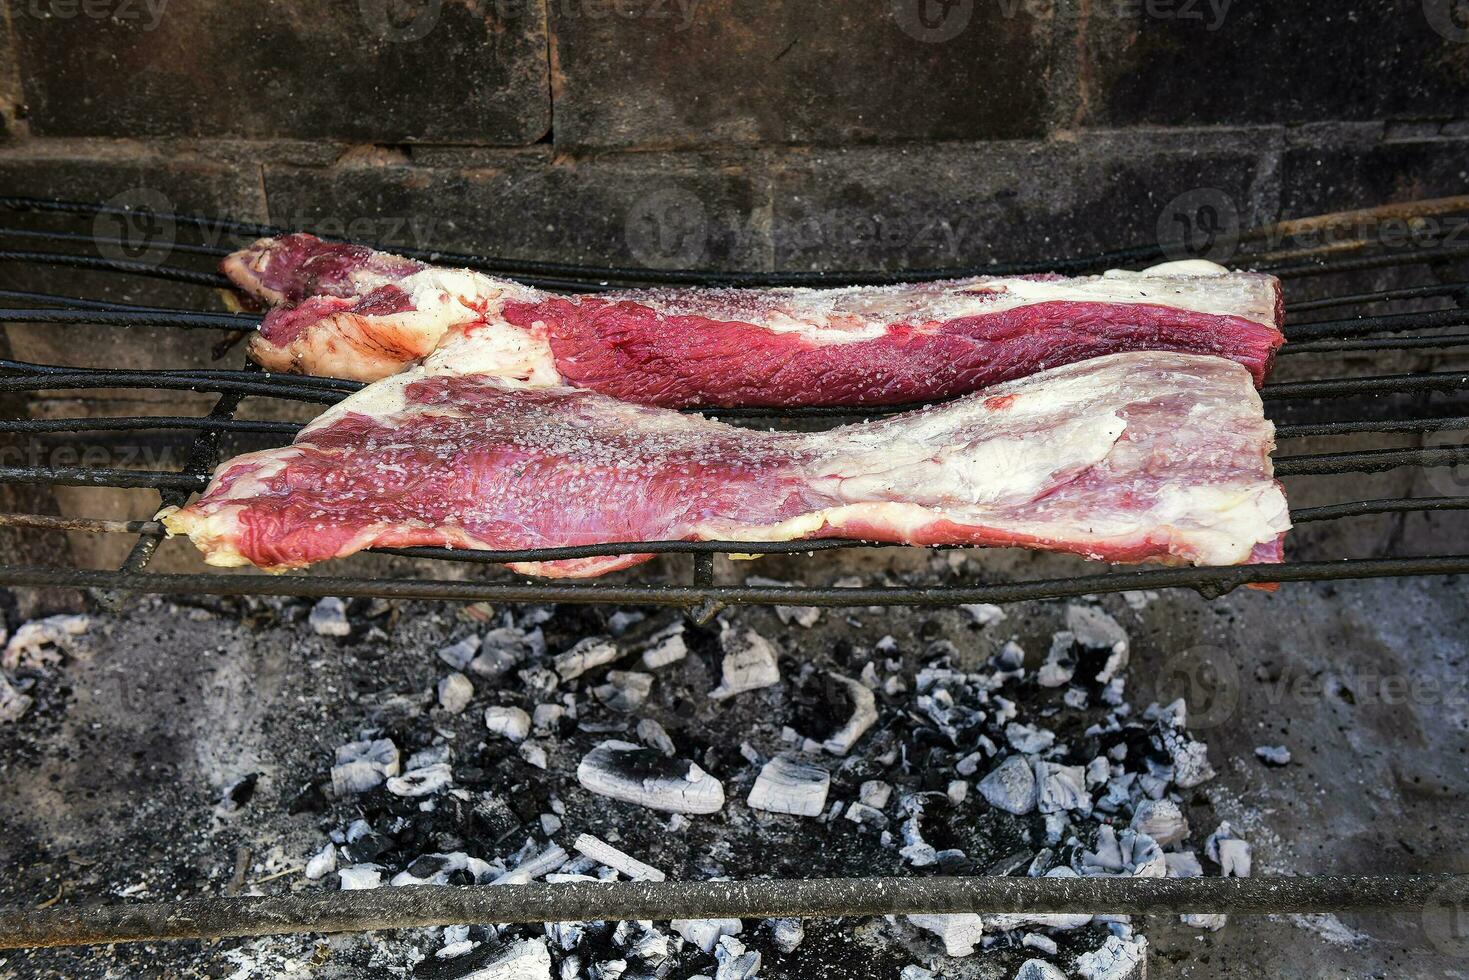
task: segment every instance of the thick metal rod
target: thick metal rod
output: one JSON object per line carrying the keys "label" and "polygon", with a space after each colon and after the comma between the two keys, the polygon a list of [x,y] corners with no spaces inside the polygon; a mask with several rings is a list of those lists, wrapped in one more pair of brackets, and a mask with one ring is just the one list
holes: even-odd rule
{"label": "thick metal rod", "polygon": [[254,330],[259,326],[261,317],[248,314],[182,311],[156,311],[121,309],[106,310],[86,309],[0,309],[0,320],[18,323],[46,323],[112,326],[166,326],[195,329],[240,330]]}
{"label": "thick metal rod", "polygon": [[56,265],[67,267],[114,272],[217,288],[227,288],[230,282],[218,273],[201,272],[159,265],[147,262],[44,252],[0,250],[0,261]]}
{"label": "thick metal rod", "polygon": [[458,924],[690,918],[828,917],[923,913],[1140,914],[1225,913],[1239,915],[1453,909],[1469,895],[1469,875],[1403,875],[1216,878],[1043,877],[958,877],[574,883],[466,887],[417,887],[242,898],[202,898],[171,902],[21,910],[0,914],[0,948],[48,947],[132,942],[438,927]]}
{"label": "thick metal rod", "polygon": [[1148,589],[1192,588],[1209,595],[1222,595],[1242,585],[1464,574],[1469,572],[1469,554],[1246,565],[1226,567],[1150,569],[1005,584],[943,587],[824,587],[592,585],[587,584],[463,582],[432,579],[398,579],[293,575],[193,573],[134,573],[25,566],[0,566],[0,586],[97,588],[155,594],[269,595],[305,597],[371,597],[472,602],[476,601],[647,604],[692,607],[709,600],[743,604],[848,607],[873,605],[938,606],[985,602],[1001,603]]}
{"label": "thick metal rod", "polygon": [[1469,291],[1469,282],[1453,282],[1400,288],[1367,293],[1346,294],[1318,299],[1285,303],[1285,309],[1289,313],[1367,304],[1407,299],[1445,297]]}

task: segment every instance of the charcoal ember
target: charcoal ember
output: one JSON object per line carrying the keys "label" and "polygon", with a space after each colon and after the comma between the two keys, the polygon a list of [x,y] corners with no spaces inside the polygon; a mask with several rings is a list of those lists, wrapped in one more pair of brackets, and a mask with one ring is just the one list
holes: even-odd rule
{"label": "charcoal ember", "polygon": [[532,726],[532,718],[522,709],[515,706],[497,706],[486,707],[484,714],[485,725],[489,731],[513,742],[520,742],[527,738]]}
{"label": "charcoal ember", "polygon": [[907,920],[913,925],[936,935],[943,944],[947,955],[953,957],[964,957],[972,954],[983,937],[984,928],[981,916],[971,913],[954,913],[950,914],[929,914],[907,915]]}
{"label": "charcoal ember", "polygon": [[748,805],[752,808],[769,812],[812,817],[819,816],[825,809],[831,776],[826,769],[794,753],[780,753],[763,766],[747,798]]}
{"label": "charcoal ember", "polygon": [[861,783],[858,798],[860,802],[877,810],[882,810],[887,806],[891,798],[892,790],[892,784],[879,780],[868,780]]}
{"label": "charcoal ember", "polygon": [[1135,810],[1130,825],[1131,829],[1149,836],[1165,848],[1184,840],[1190,834],[1187,820],[1178,804],[1170,799],[1141,801]]}
{"label": "charcoal ember", "polygon": [[629,713],[641,707],[651,693],[653,682],[653,675],[641,672],[612,670],[607,673],[607,682],[594,688],[592,692],[594,697],[612,712]]}
{"label": "charcoal ember", "polygon": [[1118,835],[1111,825],[1098,825],[1095,849],[1082,855],[1079,870],[1088,875],[1127,875],[1135,877],[1165,877],[1167,873],[1166,859],[1160,846],[1152,837],[1129,829]]}
{"label": "charcoal ember", "polygon": [[346,842],[341,846],[341,854],[343,858],[356,864],[360,864],[372,862],[394,848],[394,844],[391,839],[370,829],[364,822],[359,822],[349,829]]}
{"label": "charcoal ember", "polygon": [[720,646],[723,653],[721,665],[721,683],[707,695],[713,700],[724,700],[746,692],[776,685],[781,681],[775,648],[769,641],[751,629],[737,629],[725,623],[720,634]]}
{"label": "charcoal ember", "polygon": [[1037,759],[1033,765],[1037,808],[1042,813],[1076,812],[1088,815],[1092,809],[1092,801],[1085,784],[1085,770],[1080,766],[1069,766]]}
{"label": "charcoal ember", "polygon": [[550,699],[559,685],[560,681],[559,675],[549,669],[537,666],[524,669],[517,673],[528,695],[533,699],[539,701],[545,701]]}
{"label": "charcoal ember", "polygon": [[1055,732],[1031,724],[1011,723],[1005,726],[1005,737],[1015,751],[1028,755],[1040,753],[1050,748],[1055,743]]}
{"label": "charcoal ember", "polygon": [[481,640],[478,636],[471,635],[449,645],[440,648],[437,652],[437,657],[456,671],[461,672],[468,668],[480,647]]}
{"label": "charcoal ember", "polygon": [[676,749],[672,740],[665,728],[658,721],[648,718],[640,719],[636,727],[636,735],[644,744],[656,749],[665,755],[671,757],[676,754]]}
{"label": "charcoal ember", "polygon": [[724,805],[724,790],[721,782],[691,761],[667,757],[655,750],[619,740],[609,740],[601,743],[583,757],[577,769],[578,782],[590,792],[653,809],[679,813],[706,814],[718,811]]}
{"label": "charcoal ember", "polygon": [[798,947],[804,939],[804,925],[802,920],[798,918],[776,918],[764,920],[761,927],[769,932],[776,948],[783,954],[790,954]]}
{"label": "charcoal ember", "polygon": [[1067,975],[1057,967],[1041,959],[1031,959],[1024,962],[1014,976],[1014,980],[1067,980]]}
{"label": "charcoal ember", "polygon": [[341,890],[370,890],[380,887],[382,882],[382,871],[380,867],[370,864],[358,864],[350,867],[338,869],[338,874]]}
{"label": "charcoal ember", "polygon": [[1291,752],[1284,746],[1262,746],[1255,747],[1254,753],[1262,762],[1272,766],[1284,766],[1289,764],[1291,760]]}
{"label": "charcoal ember", "polygon": [[351,625],[347,618],[346,607],[342,599],[335,597],[325,597],[318,601],[311,611],[308,620],[309,626],[318,636],[345,637],[351,634]]}
{"label": "charcoal ember", "polygon": [[1027,814],[1035,808],[1037,791],[1035,774],[1032,767],[1022,756],[1012,755],[1007,757],[978,783],[979,792],[992,807],[1017,815]]}
{"label": "charcoal ember", "polygon": [[399,751],[394,743],[387,739],[354,741],[338,747],[335,754],[336,764],[332,767],[331,775],[334,794],[339,797],[365,792],[382,784],[389,777],[397,776],[400,771]]}
{"label": "charcoal ember", "polygon": [[1251,875],[1252,865],[1252,851],[1250,845],[1236,833],[1228,821],[1223,821],[1218,827],[1206,840],[1205,851],[1209,858],[1220,866],[1222,875],[1226,877],[1247,877]]}
{"label": "charcoal ember", "polygon": [[470,680],[463,673],[453,672],[440,680],[437,689],[438,703],[443,710],[450,714],[459,714],[467,708],[474,695],[474,689]]}
{"label": "charcoal ember", "polygon": [[1007,876],[1012,875],[1030,866],[1036,856],[1035,852],[1028,850],[1019,850],[994,862],[986,869],[985,873],[990,876]]}
{"label": "charcoal ember", "polygon": [[260,777],[260,773],[251,773],[236,781],[226,788],[216,809],[216,813],[225,816],[237,813],[248,804],[253,797]]}
{"label": "charcoal ember", "polygon": [[573,845],[573,849],[604,866],[611,868],[631,880],[661,881],[666,879],[665,873],[635,858],[590,834],[583,834],[578,837]]}
{"label": "charcoal ember", "polygon": [[993,604],[981,603],[979,604],[962,604],[958,607],[970,616],[972,621],[977,625],[983,627],[1002,621],[1008,616],[1003,608]]}
{"label": "charcoal ember", "polygon": [[321,879],[337,870],[337,849],[335,844],[328,843],[323,849],[311,857],[307,862],[304,869],[304,875],[307,880],[315,881]]}
{"label": "charcoal ember", "polygon": [[935,980],[936,976],[932,971],[914,964],[910,964],[903,967],[899,974],[899,980]]}
{"label": "charcoal ember", "polygon": [[488,632],[480,640],[479,653],[468,665],[469,671],[489,680],[499,680],[520,664],[528,660],[544,655],[546,644],[542,631],[538,628],[528,631],[515,626],[506,625]]}
{"label": "charcoal ember", "polygon": [[682,660],[687,656],[688,650],[685,640],[683,621],[676,621],[655,633],[642,644],[640,651],[640,661],[643,667],[650,670],[656,670]]}
{"label": "charcoal ember", "polygon": [[630,629],[647,618],[647,614],[640,611],[619,609],[611,614],[607,620],[609,633],[614,637],[621,637]]}
{"label": "charcoal ember", "polygon": [[749,950],[742,941],[731,935],[720,936],[714,952],[717,964],[715,980],[748,980],[757,974],[761,966],[761,956],[758,950]]}
{"label": "charcoal ember", "polygon": [[872,726],[877,722],[879,717],[873,693],[858,681],[833,672],[828,675],[838,689],[845,693],[851,712],[841,727],[822,742],[822,747],[831,754],[841,756],[846,755]]}
{"label": "charcoal ember", "polygon": [[540,939],[514,941],[496,949],[491,958],[476,965],[472,972],[459,975],[458,980],[551,980],[552,963],[550,953],[545,941]]}
{"label": "charcoal ember", "polygon": [[1037,683],[1046,688],[1058,688],[1071,682],[1076,670],[1077,663],[1072,653],[1075,642],[1075,635],[1069,631],[1061,631],[1054,634],[1045,660],[1037,672],[1036,677]]}
{"label": "charcoal ember", "polygon": [[460,852],[422,855],[414,860],[406,869],[393,877],[390,884],[396,887],[408,885],[434,885],[473,884],[477,881],[489,877],[492,868],[484,861]]}
{"label": "charcoal ember", "polygon": [[675,919],[670,922],[670,928],[687,942],[697,947],[707,954],[713,954],[720,940],[727,936],[738,936],[744,929],[739,918],[719,918],[717,919]]}
{"label": "charcoal ember", "polygon": [[1058,952],[1058,945],[1053,939],[1040,933],[1028,932],[1022,938],[1021,943],[1023,947],[1034,949],[1052,956]]}
{"label": "charcoal ember", "polygon": [[955,876],[972,875],[977,869],[977,864],[961,850],[955,849],[946,849],[937,852],[937,866],[941,874]]}
{"label": "charcoal ember", "polygon": [[549,756],[544,746],[534,741],[525,741],[520,744],[518,753],[522,760],[533,767],[543,770],[549,769]]}
{"label": "charcoal ember", "polygon": [[386,787],[393,795],[403,797],[419,797],[433,794],[448,788],[453,782],[452,768],[447,764],[439,763],[410,770],[399,776],[392,777],[386,780]]}
{"label": "charcoal ember", "polygon": [[1147,969],[1146,959],[1147,939],[1140,937],[1125,939],[1115,935],[1108,937],[1100,949],[1082,954],[1076,961],[1076,970],[1083,980],[1145,980]]}
{"label": "charcoal ember", "polygon": [[588,637],[579,641],[568,650],[556,656],[553,661],[554,669],[562,681],[570,681],[597,667],[613,662],[621,656],[621,651],[608,637]]}
{"label": "charcoal ember", "polygon": [[1173,768],[1173,780],[1180,788],[1187,789],[1195,787],[1214,778],[1216,774],[1209,761],[1207,747],[1204,743],[1192,739],[1185,733],[1171,726],[1160,725],[1157,735],[1160,744],[1168,754]]}
{"label": "charcoal ember", "polygon": [[881,811],[859,802],[855,802],[848,805],[844,814],[844,819],[860,825],[882,830],[889,826],[889,820]]}
{"label": "charcoal ember", "polygon": [[1128,666],[1130,643],[1127,633],[1116,620],[1104,611],[1093,606],[1071,605],[1067,607],[1066,618],[1067,629],[1073,633],[1077,643],[1088,650],[1099,651],[1103,656],[1103,663],[1093,679],[1099,684],[1107,684]]}

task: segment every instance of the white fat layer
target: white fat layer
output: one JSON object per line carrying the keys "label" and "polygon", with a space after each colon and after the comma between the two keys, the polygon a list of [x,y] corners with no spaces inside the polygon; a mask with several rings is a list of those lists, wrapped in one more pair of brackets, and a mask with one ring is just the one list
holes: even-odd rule
{"label": "white fat layer", "polygon": [[876,339],[886,334],[890,324],[904,324],[917,328],[962,318],[997,313],[1046,302],[1087,302],[1120,305],[1160,305],[1204,314],[1233,316],[1276,328],[1276,279],[1254,273],[1233,273],[1205,260],[1188,260],[1160,265],[1141,272],[1114,270],[1098,276],[1050,280],[1004,277],[981,277],[947,282],[886,287],[850,287],[830,289],[789,288],[762,290],[669,291],[620,294],[612,296],[642,303],[666,316],[698,316],[733,322],[753,322],[773,332],[796,334],[814,343],[842,343]]}
{"label": "white fat layer", "polygon": [[538,322],[529,329],[517,327],[498,317],[491,317],[481,324],[473,324],[465,330],[453,330],[426,360],[424,366],[430,372],[440,374],[490,374],[512,383],[519,383],[531,387],[557,386],[564,380],[557,369],[545,326]]}

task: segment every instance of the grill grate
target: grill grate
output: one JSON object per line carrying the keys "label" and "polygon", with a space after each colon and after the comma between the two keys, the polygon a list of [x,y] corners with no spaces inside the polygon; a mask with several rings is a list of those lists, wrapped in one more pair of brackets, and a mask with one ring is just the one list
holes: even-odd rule
{"label": "grill grate", "polygon": [[[0,948],[404,927],[461,922],[728,916],[883,914],[909,912],[1257,912],[1458,909],[1469,891],[1465,876],[1403,875],[1372,878],[1136,879],[913,878],[816,881],[630,883],[370,892],[0,913]],[[729,603],[831,606],[925,605],[1063,598],[1131,590],[1191,588],[1213,597],[1247,584],[1469,573],[1469,555],[1372,557],[1213,568],[1148,568],[1003,584],[854,588],[717,586],[713,581],[714,554],[798,554],[877,546],[843,539],[772,542],[628,542],[582,547],[475,553],[437,548],[387,549],[391,555],[483,564],[640,553],[692,555],[693,581],[684,586],[448,581],[439,579],[286,575],[163,574],[146,570],[164,534],[160,523],[0,513],[0,526],[137,535],[127,560],[116,570],[0,566],[0,586],[67,586],[109,592],[277,595],[675,605],[705,620]],[[219,396],[207,416],[0,420],[0,431],[28,435],[155,430],[190,434],[183,469],[176,472],[33,466],[0,467],[0,482],[131,488],[157,491],[163,504],[181,503],[205,485],[226,433],[290,439],[299,425],[235,418],[241,402],[254,396],[330,405],[361,387],[355,383],[246,370],[125,371],[0,361],[0,392],[117,388],[208,392]],[[1288,305],[1292,314],[1428,299],[1454,304],[1445,309],[1318,320],[1289,325],[1284,355],[1449,348],[1469,344],[1469,334],[1390,336],[1407,332],[1469,326],[1469,283],[1459,282],[1352,293]],[[1275,245],[1282,237],[1336,224],[1469,211],[1469,198],[1452,198],[1286,222],[1244,234],[1249,264],[1288,279],[1428,263],[1437,266],[1469,257],[1469,248],[1438,240],[1381,255],[1360,239],[1286,252]],[[889,273],[746,275],[597,268],[398,249],[416,257],[516,276],[545,288],[592,290],[608,284],[813,285],[880,283],[981,273],[1042,271],[1036,265]],[[249,331],[258,317],[95,301],[6,289],[0,300],[25,306],[0,311],[7,321]],[[1274,382],[1261,391],[1273,413],[1303,400],[1461,393],[1469,384],[1469,371]],[[1276,457],[1276,473],[1287,478],[1469,463],[1469,447],[1370,449]],[[1455,414],[1278,424],[1279,439],[1437,432],[1469,428],[1469,415]],[[67,253],[0,250],[0,262],[56,265],[210,287],[224,285],[217,273]],[[1368,515],[1469,511],[1469,495],[1354,500],[1293,510],[1295,523],[1320,523]],[[1156,261],[1162,250],[1146,246],[1048,265],[1071,273]],[[0,197],[0,207],[81,216],[138,213],[96,204]],[[150,216],[182,226],[246,236],[280,233],[280,229],[172,214]],[[851,418],[878,413],[819,410],[717,412],[722,418]],[[0,238],[107,245],[95,236],[0,229]],[[209,245],[178,247],[181,254],[217,256],[228,250]]]}

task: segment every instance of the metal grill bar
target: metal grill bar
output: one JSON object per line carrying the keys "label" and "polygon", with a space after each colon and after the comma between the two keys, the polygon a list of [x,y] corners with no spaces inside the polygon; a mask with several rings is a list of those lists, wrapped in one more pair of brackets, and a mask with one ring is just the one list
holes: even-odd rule
{"label": "metal grill bar", "polygon": [[[136,249],[138,242],[115,236],[56,231],[7,228],[0,228],[0,237],[24,239],[39,241],[71,243],[93,246],[102,245],[113,246],[124,249]],[[169,251],[220,258],[230,253],[232,249],[220,246],[213,246],[174,241],[168,243]]]}
{"label": "metal grill bar", "polygon": [[220,274],[183,269],[139,261],[43,252],[0,250],[0,262],[15,262],[53,265],[99,271],[117,272],[216,288],[228,288],[230,284],[226,278]]}
{"label": "metal grill bar", "polygon": [[273,595],[303,597],[379,598],[530,603],[557,602],[585,604],[664,605],[691,608],[708,601],[738,604],[844,607],[867,606],[946,606],[981,602],[1006,603],[1150,589],[1192,588],[1211,598],[1248,585],[1464,574],[1469,571],[1469,554],[1190,568],[1147,569],[995,585],[866,587],[860,588],[810,587],[613,585],[461,582],[432,579],[396,579],[294,575],[190,573],[143,573],[13,566],[0,567],[0,586],[62,587],[162,594]]}
{"label": "metal grill bar", "polygon": [[1443,297],[1460,299],[1460,306],[1469,301],[1469,282],[1453,282],[1392,289],[1373,293],[1358,293],[1286,303],[1285,308],[1288,313],[1297,313],[1346,306],[1353,306],[1408,299]]}
{"label": "metal grill bar", "polygon": [[716,881],[613,882],[390,889],[245,898],[197,898],[174,902],[8,911],[0,915],[0,949],[433,927],[461,924],[697,918],[837,917],[927,913],[1040,914],[1167,914],[1198,913],[1259,914],[1429,910],[1449,916],[1469,898],[1469,875],[1398,875],[1222,878],[1028,877],[953,877]]}
{"label": "metal grill bar", "polygon": [[93,308],[89,309],[0,309],[0,317],[9,322],[28,323],[78,324],[108,326],[162,326],[190,329],[253,330],[260,326],[261,316],[249,314],[183,311],[119,309],[107,310]]}

